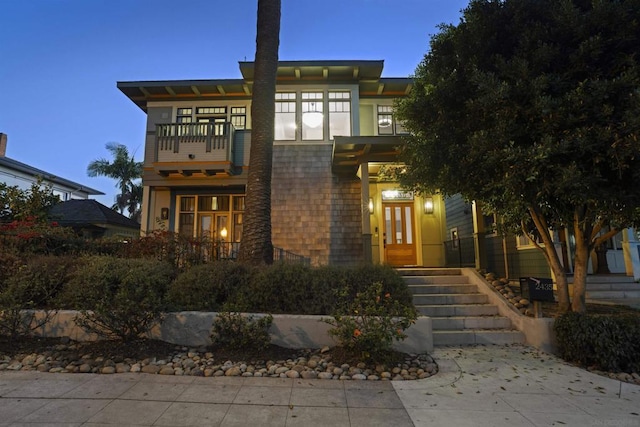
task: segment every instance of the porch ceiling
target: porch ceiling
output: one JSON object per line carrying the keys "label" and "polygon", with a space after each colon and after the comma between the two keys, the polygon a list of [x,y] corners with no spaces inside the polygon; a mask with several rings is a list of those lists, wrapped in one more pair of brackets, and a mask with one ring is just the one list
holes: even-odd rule
{"label": "porch ceiling", "polygon": [[341,175],[356,175],[361,164],[365,162],[386,163],[397,162],[399,151],[399,147],[402,143],[402,138],[399,136],[336,136],[334,142],[332,160],[332,168],[334,173]]}

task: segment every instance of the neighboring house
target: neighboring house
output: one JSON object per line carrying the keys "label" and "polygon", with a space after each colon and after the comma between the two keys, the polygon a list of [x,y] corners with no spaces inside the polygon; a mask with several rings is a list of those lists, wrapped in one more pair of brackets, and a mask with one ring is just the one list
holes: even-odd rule
{"label": "neighboring house", "polygon": [[111,209],[95,200],[69,200],[55,205],[49,210],[49,216],[51,220],[57,222],[60,226],[73,228],[75,232],[84,237],[93,239],[103,237],[138,237],[140,234],[140,225],[135,221]]}
{"label": "neighboring house", "polygon": [[[412,79],[382,77],[383,61],[355,61],[281,61],[278,66],[272,185],[272,233],[275,246],[309,258],[313,264],[351,264],[370,261],[395,265],[444,266],[445,217],[442,199],[436,195],[421,197],[401,189],[388,172],[395,165],[404,128],[393,116],[393,101],[411,91]],[[117,87],[147,115],[143,184],[142,234],[161,228],[189,236],[205,236],[218,241],[237,243],[242,239],[244,201],[251,136],[251,104],[254,62],[239,62],[242,78],[217,80],[139,81],[118,82]]]}
{"label": "neighboring house", "polygon": [[61,201],[76,199],[86,199],[92,195],[105,195],[102,192],[44,171],[12,159],[6,156],[7,138],[6,134],[0,133],[0,182],[4,183],[9,186],[16,186],[22,189],[28,189],[41,178],[44,184],[51,185],[53,194],[59,196]]}

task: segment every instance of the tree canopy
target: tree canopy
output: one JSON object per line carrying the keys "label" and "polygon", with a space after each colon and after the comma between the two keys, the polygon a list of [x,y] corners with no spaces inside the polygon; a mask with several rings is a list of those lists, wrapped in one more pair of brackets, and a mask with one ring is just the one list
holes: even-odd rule
{"label": "tree canopy", "polygon": [[140,204],[142,200],[142,186],[139,181],[142,175],[143,166],[143,162],[136,162],[133,155],[129,155],[128,149],[125,145],[112,142],[106,144],[106,148],[113,155],[113,161],[102,158],[92,161],[87,168],[87,173],[89,177],[104,176],[117,180],[117,186],[121,192],[116,196],[115,203],[111,209],[118,210],[123,214],[126,208],[131,218],[140,222]]}
{"label": "tree canopy", "polygon": [[402,154],[407,168],[402,181],[420,191],[440,191],[446,195],[459,194],[470,200],[480,201],[501,216],[507,228],[521,233],[536,230],[545,244],[541,247],[557,279],[559,300],[562,310],[570,309],[565,274],[553,246],[549,229],[568,228],[576,237],[573,307],[575,311],[584,311],[584,285],[589,254],[595,246],[621,229],[635,223],[640,202],[640,56],[640,0],[471,0],[458,25],[444,25],[431,40],[430,50],[416,69],[415,84],[409,96],[397,103],[398,114],[412,133]]}
{"label": "tree canopy", "polygon": [[0,183],[0,222],[23,221],[31,220],[39,222],[47,221],[49,209],[56,204],[60,202],[60,198],[54,194],[51,185],[45,185],[40,178],[37,182],[33,183],[29,189],[22,189],[17,186],[9,186],[4,183]]}

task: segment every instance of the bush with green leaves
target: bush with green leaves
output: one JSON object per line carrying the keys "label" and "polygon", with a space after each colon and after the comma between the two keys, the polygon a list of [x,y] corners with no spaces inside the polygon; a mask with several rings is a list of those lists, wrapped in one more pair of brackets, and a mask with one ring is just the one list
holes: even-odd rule
{"label": "bush with green leaves", "polygon": [[213,346],[236,351],[241,350],[258,351],[263,350],[269,346],[270,342],[269,330],[273,321],[273,317],[268,315],[257,318],[251,315],[244,315],[240,313],[231,311],[223,311],[218,313],[213,322],[210,338]]}
{"label": "bush with green leaves", "polygon": [[[45,325],[55,313],[55,298],[68,280],[74,269],[76,264],[72,257],[35,256],[22,263],[8,257],[3,258],[10,262],[12,273],[0,283],[0,334],[7,335],[13,339],[21,335],[25,335],[36,329]],[[42,310],[37,316],[34,310]]]}
{"label": "bush with green leaves", "polygon": [[131,340],[140,338],[161,320],[165,307],[163,299],[169,285],[175,276],[175,269],[168,263],[146,259],[124,259],[105,256],[93,256],[82,259],[83,268],[78,269],[68,284],[60,301],[65,307],[80,310],[75,322],[88,332],[93,333],[105,338],[119,338],[123,340]]}
{"label": "bush with green leaves", "polygon": [[349,287],[345,287],[337,293],[341,302],[332,319],[325,319],[325,322],[333,326],[329,331],[330,335],[334,336],[343,348],[354,355],[368,361],[383,363],[387,361],[391,355],[393,342],[402,340],[406,338],[405,330],[414,323],[417,317],[417,312],[412,304],[408,305],[389,292],[386,292],[382,283],[377,282],[356,293],[355,297],[351,297]]}
{"label": "bush with green leaves", "polygon": [[309,266],[301,264],[278,263],[260,269],[252,276],[248,289],[245,288],[243,295],[238,295],[238,303],[251,311],[259,312],[280,313],[313,314],[329,314],[333,305],[333,298],[330,287],[326,283],[323,273],[327,269],[315,269]]}
{"label": "bush with green leaves", "polygon": [[217,311],[227,302],[234,300],[236,292],[247,287],[252,269],[242,264],[230,261],[218,261],[194,266],[182,273],[171,283],[167,295],[167,302],[170,309],[196,311]]}
{"label": "bush with green leaves", "polygon": [[594,315],[570,312],[556,318],[554,325],[554,329],[560,355],[563,359],[588,367],[594,366],[604,371],[640,372],[640,314],[610,315]]}

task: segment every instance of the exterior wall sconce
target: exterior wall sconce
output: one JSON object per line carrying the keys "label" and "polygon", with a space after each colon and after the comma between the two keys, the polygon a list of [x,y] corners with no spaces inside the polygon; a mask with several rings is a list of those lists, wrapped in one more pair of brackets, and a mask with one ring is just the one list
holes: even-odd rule
{"label": "exterior wall sconce", "polygon": [[168,220],[169,218],[169,208],[161,208],[161,215],[160,219],[163,220]]}
{"label": "exterior wall sconce", "polygon": [[369,198],[368,207],[370,215],[374,213],[374,203],[373,198]]}
{"label": "exterior wall sconce", "polygon": [[190,154],[188,155],[189,159],[193,159],[195,158],[195,154]]}
{"label": "exterior wall sconce", "polygon": [[424,203],[424,213],[427,214],[433,214],[434,212],[434,202],[432,197],[426,197]]}

